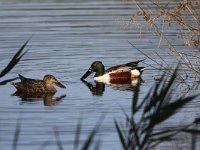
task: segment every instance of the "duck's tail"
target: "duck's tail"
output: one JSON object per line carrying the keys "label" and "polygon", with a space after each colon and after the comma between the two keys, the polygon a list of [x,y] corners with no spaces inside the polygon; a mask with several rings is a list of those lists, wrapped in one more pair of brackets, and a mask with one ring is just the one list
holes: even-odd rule
{"label": "duck's tail", "polygon": [[125,64],[125,66],[130,67],[135,67],[141,62],[145,60],[146,59],[141,59],[141,60],[130,62]]}
{"label": "duck's tail", "polygon": [[21,82],[17,82],[17,83],[12,82],[11,84],[18,90],[23,90],[23,84]]}
{"label": "duck's tail", "polygon": [[19,78],[22,82],[26,80],[26,78],[20,74],[18,74]]}
{"label": "duck's tail", "polygon": [[12,85],[16,88],[18,88],[18,84],[17,84],[13,82],[11,82],[11,86]]}

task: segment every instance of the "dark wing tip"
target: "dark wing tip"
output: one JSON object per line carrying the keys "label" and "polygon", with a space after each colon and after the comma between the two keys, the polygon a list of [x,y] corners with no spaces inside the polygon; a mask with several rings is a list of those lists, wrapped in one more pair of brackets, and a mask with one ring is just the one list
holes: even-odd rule
{"label": "dark wing tip", "polygon": [[146,59],[143,59],[135,61],[128,63],[127,64],[127,65],[134,66],[134,65],[138,65],[138,63],[139,63],[145,60]]}
{"label": "dark wing tip", "polygon": [[137,61],[138,63],[143,61],[147,59],[145,58]]}

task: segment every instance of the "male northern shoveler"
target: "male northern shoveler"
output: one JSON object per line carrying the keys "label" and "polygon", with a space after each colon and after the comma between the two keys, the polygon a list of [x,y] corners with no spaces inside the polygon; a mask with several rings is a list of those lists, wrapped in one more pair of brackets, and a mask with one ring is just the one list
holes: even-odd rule
{"label": "male northern shoveler", "polygon": [[56,89],[52,86],[55,85],[61,88],[67,88],[62,84],[52,75],[48,74],[44,76],[43,80],[39,80],[35,79],[26,78],[19,74],[19,79],[22,81],[17,83],[12,83],[12,84],[17,90],[17,91],[21,92],[32,93],[30,94],[37,93],[35,94],[42,93],[56,93]]}
{"label": "male northern shoveler", "polygon": [[96,72],[94,76],[94,80],[98,82],[110,83],[117,84],[126,84],[131,83],[132,80],[140,77],[145,68],[146,67],[138,67],[138,63],[144,60],[139,60],[137,61],[136,61],[128,63],[115,66],[112,67],[105,70],[105,68],[102,62],[100,61],[96,61],[92,63],[92,64],[86,73],[82,76],[81,80],[83,80],[87,78],[88,76],[94,72]]}

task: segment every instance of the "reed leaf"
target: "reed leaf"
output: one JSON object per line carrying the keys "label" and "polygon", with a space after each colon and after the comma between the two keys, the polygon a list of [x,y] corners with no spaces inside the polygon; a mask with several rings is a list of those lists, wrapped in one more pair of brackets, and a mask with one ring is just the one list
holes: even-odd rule
{"label": "reed leaf", "polygon": [[7,66],[2,70],[0,74],[0,78],[4,76],[18,63],[22,57],[26,54],[28,50],[22,53],[22,52],[28,43],[29,41],[28,39],[21,47],[13,57]]}
{"label": "reed leaf", "polygon": [[156,138],[153,137],[161,137],[167,135],[172,134],[172,131],[174,134],[175,130],[169,129],[168,130],[160,131],[152,134],[151,136],[151,140]]}
{"label": "reed leaf", "polygon": [[17,146],[18,144],[19,138],[21,127],[21,120],[19,117],[16,127],[14,137],[12,146],[12,150],[17,150]]}
{"label": "reed leaf", "polygon": [[38,150],[44,150],[47,146],[52,144],[53,143],[49,140],[44,142],[39,146]]}
{"label": "reed leaf", "polygon": [[134,91],[134,94],[132,102],[132,113],[135,113],[137,109],[137,103],[139,98],[140,88],[140,87],[141,86],[137,85]]}
{"label": "reed leaf", "polygon": [[120,139],[120,141],[122,145],[124,150],[127,150],[126,141],[125,137],[124,137],[122,132],[116,120],[115,123],[115,127],[117,131],[118,135]]}
{"label": "reed leaf", "polygon": [[169,104],[170,105],[165,106],[162,108],[161,109],[160,113],[156,114],[153,114],[152,116],[148,116],[151,118],[151,123],[149,124],[149,128],[151,128],[156,125],[164,121],[173,115],[181,108],[187,103],[191,101],[192,100],[198,96],[196,95],[194,96],[192,96],[184,98],[180,98],[178,99],[174,102]]}
{"label": "reed leaf", "polygon": [[55,137],[56,139],[56,143],[58,147],[59,150],[64,150],[63,147],[62,143],[60,139],[59,133],[55,128],[54,130]]}
{"label": "reed leaf", "polygon": [[75,138],[74,141],[74,150],[77,150],[78,148],[80,137],[81,130],[82,128],[82,123],[80,118],[79,121],[77,125]]}
{"label": "reed leaf", "polygon": [[99,136],[97,141],[96,142],[94,150],[95,149],[96,150],[100,150],[101,144],[102,144],[101,137]]}
{"label": "reed leaf", "polygon": [[[170,97],[171,94],[170,89],[172,88],[172,84],[173,84],[176,78],[177,71],[178,69],[178,65],[168,82],[166,78],[164,78],[164,74],[162,75],[161,80],[157,83],[156,84],[154,87],[154,89],[152,95],[147,99],[151,102],[147,103],[147,104],[144,110],[144,114],[147,114],[147,112],[153,110],[151,109],[155,107],[154,112],[155,113],[152,113],[157,115],[161,110],[162,106],[166,105],[167,102],[168,104]],[[146,119],[152,118],[151,117],[150,118],[148,114],[148,116]]]}
{"label": "reed leaf", "polygon": [[80,149],[83,150],[88,150],[92,143],[95,135],[98,129],[95,127],[90,134],[86,140],[82,148]]}
{"label": "reed leaf", "polygon": [[16,78],[8,79],[0,82],[0,85],[4,85],[7,84],[7,83],[15,80],[19,78],[17,76]]}
{"label": "reed leaf", "polygon": [[[197,97],[199,95],[187,96],[184,94],[179,97],[180,98],[172,99],[173,90],[174,81],[175,82],[179,64],[178,64],[176,68],[169,79],[165,75],[167,72],[163,74],[160,81],[156,82],[154,86],[152,87],[144,98],[139,105],[137,104],[139,100],[139,89],[135,89],[133,96],[132,109],[132,113],[130,117],[125,114],[126,118],[127,128],[123,131],[127,132],[123,132],[116,120],[115,123],[115,127],[117,131],[120,141],[124,149],[135,149],[146,150],[153,146],[151,145],[156,145],[166,140],[170,140],[173,136],[180,132],[182,132],[186,129],[190,127],[190,125],[200,121],[199,117],[196,119],[189,125],[174,128],[173,130],[166,130],[154,133],[155,131],[155,127],[161,123],[168,119],[175,114],[188,103]],[[140,119],[135,120],[136,112],[142,112]]]}
{"label": "reed leaf", "polygon": [[200,134],[200,130],[196,129],[184,129],[181,131],[193,134]]}
{"label": "reed leaf", "polygon": [[172,128],[174,129],[168,129],[163,131],[155,132],[157,133],[152,133],[150,141],[152,142],[155,141],[161,141],[165,139],[168,139],[175,135],[181,131],[182,131],[191,126],[191,124],[189,125],[184,126],[178,127],[180,126],[176,127]]}
{"label": "reed leaf", "polygon": [[151,107],[155,107],[158,102],[157,98],[156,98],[158,94],[157,94],[161,84],[163,82],[164,78],[164,74],[163,74],[160,81],[159,81],[155,83],[154,87],[151,88],[146,96],[145,95],[144,101],[146,101],[146,104],[144,110],[144,114],[145,114],[153,108]]}
{"label": "reed leaf", "polygon": [[97,133],[104,118],[104,116],[101,116],[99,120],[92,131],[91,132],[90,134],[84,143],[81,149],[82,150],[88,150],[89,148],[93,143],[92,143],[94,139],[95,134]]}
{"label": "reed leaf", "polygon": [[200,123],[200,117],[198,118],[196,118],[194,122],[194,124],[196,124]]}

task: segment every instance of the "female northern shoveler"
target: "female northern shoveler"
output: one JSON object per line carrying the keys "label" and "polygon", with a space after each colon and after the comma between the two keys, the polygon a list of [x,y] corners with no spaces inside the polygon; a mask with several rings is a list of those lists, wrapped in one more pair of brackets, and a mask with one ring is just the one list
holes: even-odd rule
{"label": "female northern shoveler", "polygon": [[55,85],[61,88],[67,88],[57,80],[54,76],[49,74],[44,76],[43,80],[38,80],[34,79],[26,78],[19,74],[19,79],[22,81],[17,83],[12,83],[12,84],[17,90],[17,91],[21,92],[32,93],[55,93],[56,91],[56,89],[52,86]]}
{"label": "female northern shoveler", "polygon": [[132,80],[140,77],[142,72],[144,71],[145,67],[137,67],[138,63],[144,60],[138,60],[140,61],[136,61],[128,63],[115,66],[110,68],[106,70],[102,62],[100,61],[96,61],[92,63],[92,64],[86,73],[82,76],[81,80],[83,80],[87,78],[88,76],[94,72],[96,72],[94,76],[94,80],[98,82],[111,83],[120,84],[131,83]]}

